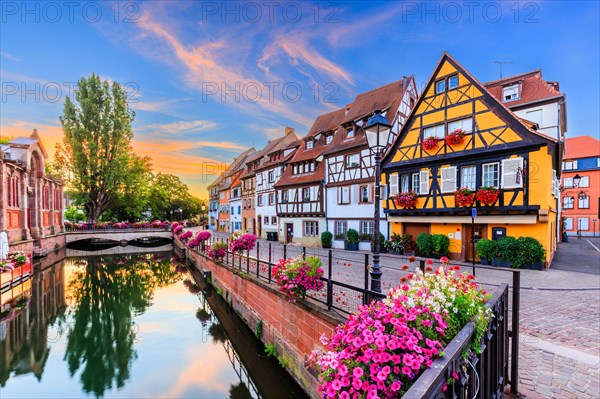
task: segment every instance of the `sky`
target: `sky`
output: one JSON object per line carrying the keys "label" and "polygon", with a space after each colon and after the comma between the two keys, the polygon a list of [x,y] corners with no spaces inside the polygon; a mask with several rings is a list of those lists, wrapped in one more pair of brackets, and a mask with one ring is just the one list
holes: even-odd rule
{"label": "sky", "polygon": [[545,80],[560,82],[560,90],[567,94],[568,137],[587,135],[598,137],[600,129],[600,1],[415,2],[411,1],[373,2],[264,1],[241,2],[197,1],[0,2],[0,78],[1,88],[0,137],[27,135],[36,127],[51,157],[63,134],[59,121],[66,96],[73,97],[76,81],[95,72],[103,79],[124,84],[137,117],[133,123],[135,152],[152,157],[154,170],[178,175],[198,198],[208,198],[206,187],[223,167],[248,147],[262,148],[271,139],[283,135],[286,126],[293,127],[299,136],[304,136],[318,115],[344,106],[360,93],[413,74],[420,88],[424,87],[443,51],[447,51],[483,83],[500,77],[500,61],[505,77],[541,68]]}

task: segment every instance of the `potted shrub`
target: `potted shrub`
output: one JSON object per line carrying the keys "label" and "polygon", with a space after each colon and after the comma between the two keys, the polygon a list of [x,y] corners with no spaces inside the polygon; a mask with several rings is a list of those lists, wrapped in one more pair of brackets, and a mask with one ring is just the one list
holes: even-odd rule
{"label": "potted shrub", "polygon": [[207,251],[208,256],[212,259],[216,261],[220,261],[224,258],[227,253],[228,244],[225,242],[216,242],[212,244],[212,245]]}
{"label": "potted shrub", "polygon": [[347,232],[346,236],[345,245],[345,249],[351,251],[356,251],[358,250],[359,242],[359,235],[357,231],[353,229],[349,229]]}
{"label": "potted shrub", "polygon": [[479,189],[476,194],[476,198],[478,202],[486,206],[490,206],[494,204],[498,200],[499,194],[499,190],[493,187],[488,187],[484,186]]}
{"label": "potted shrub", "polygon": [[416,244],[419,255],[425,257],[431,257],[433,253],[433,248],[432,235],[425,233],[420,233],[417,237]]}
{"label": "potted shrub", "polygon": [[475,248],[477,255],[480,259],[481,263],[484,265],[490,265],[495,253],[496,249],[496,242],[488,239],[481,239],[476,243]]}
{"label": "potted shrub", "polygon": [[321,243],[323,248],[330,248],[332,247],[332,243],[333,235],[331,232],[327,231],[321,233]]}
{"label": "potted shrub", "polygon": [[402,236],[399,235],[401,234],[393,233],[389,241],[386,242],[385,245],[387,249],[390,253],[400,255],[404,253],[404,246],[402,240]]}
{"label": "potted shrub", "polygon": [[539,270],[543,270],[542,263],[545,257],[545,250],[539,241],[532,237],[519,237],[517,240],[517,250],[512,261],[512,267],[517,268]]}
{"label": "potted shrub", "polygon": [[508,236],[497,240],[495,254],[492,260],[492,265],[495,267],[510,267],[512,263],[511,263],[517,251],[517,239],[513,237]]}
{"label": "potted shrub", "polygon": [[403,234],[401,238],[402,245],[404,254],[413,255],[415,254],[416,248],[416,244],[411,234]]}
{"label": "potted shrub", "polygon": [[433,245],[433,256],[436,258],[440,258],[449,255],[449,249],[450,241],[447,235],[443,234],[436,234],[431,236],[431,240]]}
{"label": "potted shrub", "polygon": [[[381,233],[379,233],[379,252],[382,253],[386,253],[388,252],[386,246],[385,248],[386,239],[385,241],[385,236]],[[374,235],[372,235],[371,240],[371,251],[375,250],[374,249]]]}

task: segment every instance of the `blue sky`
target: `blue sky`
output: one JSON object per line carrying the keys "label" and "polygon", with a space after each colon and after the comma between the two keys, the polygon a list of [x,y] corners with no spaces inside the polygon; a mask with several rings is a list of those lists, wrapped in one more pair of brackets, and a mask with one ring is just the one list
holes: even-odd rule
{"label": "blue sky", "polygon": [[213,172],[249,146],[260,148],[270,139],[283,134],[284,126],[292,126],[303,136],[317,115],[343,106],[359,93],[412,74],[423,87],[444,50],[450,53],[482,82],[499,78],[499,66],[493,61],[504,61],[504,76],[542,68],[544,79],[560,82],[561,90],[567,93],[568,136],[599,134],[600,52],[599,1],[455,2],[334,2],[264,1],[237,3],[216,1],[188,2],[133,1],[92,3],[88,2],[7,2],[1,2],[0,61],[2,92],[0,124],[2,136],[16,136],[38,129],[50,153],[62,134],[58,120],[64,99],[79,78],[95,72],[104,78],[126,84],[136,111],[134,149],[153,158],[155,170],[177,174],[201,197],[206,197],[205,185],[214,179]]}

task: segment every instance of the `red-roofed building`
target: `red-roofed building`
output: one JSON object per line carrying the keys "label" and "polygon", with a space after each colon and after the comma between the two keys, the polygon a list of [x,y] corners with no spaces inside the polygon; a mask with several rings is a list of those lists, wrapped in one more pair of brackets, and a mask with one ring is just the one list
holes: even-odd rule
{"label": "red-roofed building", "polygon": [[583,236],[595,236],[600,216],[600,141],[596,138],[589,136],[579,136],[566,139],[565,144],[565,152],[562,165],[562,213],[564,230],[570,235],[577,235],[578,231]]}
{"label": "red-roofed building", "polygon": [[548,136],[563,142],[567,128],[566,105],[566,95],[560,91],[558,82],[551,82],[543,80],[541,69],[489,82],[484,84],[489,93],[519,117],[534,123],[538,126],[537,131]]}

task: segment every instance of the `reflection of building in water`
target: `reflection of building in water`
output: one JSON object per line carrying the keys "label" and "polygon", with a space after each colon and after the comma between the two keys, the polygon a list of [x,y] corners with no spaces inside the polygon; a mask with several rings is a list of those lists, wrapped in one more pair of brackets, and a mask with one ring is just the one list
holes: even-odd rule
{"label": "reflection of building in water", "polygon": [[[34,274],[31,280],[25,281],[13,289],[19,297],[30,296],[30,302],[21,309],[16,310],[12,316],[0,323],[0,386],[4,385],[12,373],[19,375],[32,373],[40,380],[50,351],[48,343],[52,337],[48,337],[48,329],[65,310],[64,276],[63,263],[58,263],[48,268]],[[21,294],[17,291],[21,289]]]}

